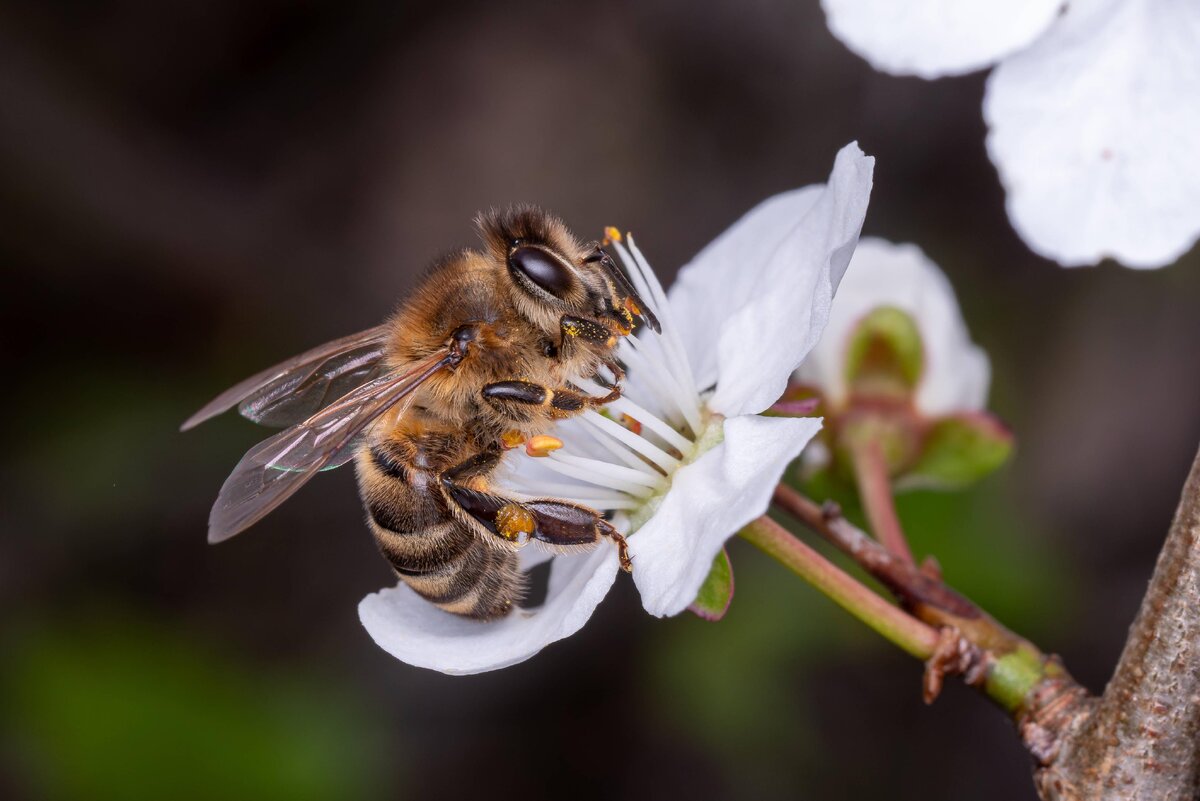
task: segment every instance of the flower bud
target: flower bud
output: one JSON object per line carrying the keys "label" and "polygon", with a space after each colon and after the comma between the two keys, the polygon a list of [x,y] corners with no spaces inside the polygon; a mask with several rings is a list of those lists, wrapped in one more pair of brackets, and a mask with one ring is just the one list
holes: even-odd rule
{"label": "flower bud", "polygon": [[805,451],[806,467],[810,470],[828,466],[841,478],[853,479],[856,459],[868,448],[876,448],[897,488],[916,486],[949,488],[966,485],[1000,466],[1012,450],[1012,436],[1005,426],[983,409],[990,372],[986,354],[971,342],[951,286],[938,268],[916,247],[869,239],[860,242],[830,311],[830,319],[822,339],[797,372],[791,387],[773,410],[777,415],[810,397],[818,399],[813,413],[826,417],[821,447]]}

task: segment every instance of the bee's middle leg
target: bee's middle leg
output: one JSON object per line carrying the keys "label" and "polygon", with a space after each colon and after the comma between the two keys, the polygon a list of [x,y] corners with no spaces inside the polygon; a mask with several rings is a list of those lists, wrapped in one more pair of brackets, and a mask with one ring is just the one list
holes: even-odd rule
{"label": "bee's middle leg", "polygon": [[[607,396],[596,398],[579,391],[565,387],[553,388],[525,381],[514,380],[491,383],[485,386],[481,392],[486,400],[494,406],[543,407],[556,417],[567,417],[589,408],[603,405],[616,398]],[[619,389],[615,389],[616,397],[620,394]]]}
{"label": "bee's middle leg", "polygon": [[593,546],[605,538],[613,540],[617,547],[622,569],[630,573],[632,564],[625,537],[596,511],[585,506],[555,499],[539,499],[521,502],[490,492],[478,490],[466,485],[470,478],[491,470],[499,460],[500,452],[496,449],[489,449],[444,472],[441,477],[441,483],[450,501],[479,523],[489,532],[511,545],[520,547],[533,540],[564,548]]}

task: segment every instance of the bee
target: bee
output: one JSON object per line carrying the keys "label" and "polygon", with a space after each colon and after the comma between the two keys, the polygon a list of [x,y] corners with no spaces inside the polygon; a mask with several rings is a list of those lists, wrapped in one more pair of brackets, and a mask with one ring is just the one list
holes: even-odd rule
{"label": "bee", "polygon": [[[516,499],[492,481],[507,449],[545,433],[556,421],[617,400],[624,374],[614,355],[618,342],[641,325],[660,331],[657,319],[600,243],[582,245],[557,218],[532,206],[482,214],[476,221],[483,249],[458,251],[434,264],[389,322],[312,349],[252,377],[217,397],[183,424],[184,431],[235,406],[251,421],[287,428],[249,450],[223,485],[209,517],[209,542],[224,541],[259,521],[319,472],[354,461],[368,525],[381,552],[404,583],[445,611],[485,621],[504,617],[524,595],[528,578],[520,571],[517,551],[532,540],[564,552],[591,548],[606,539],[615,543],[623,569],[631,568],[625,539],[598,511],[557,498]],[[607,395],[591,396],[576,385],[585,378],[597,382]]]}

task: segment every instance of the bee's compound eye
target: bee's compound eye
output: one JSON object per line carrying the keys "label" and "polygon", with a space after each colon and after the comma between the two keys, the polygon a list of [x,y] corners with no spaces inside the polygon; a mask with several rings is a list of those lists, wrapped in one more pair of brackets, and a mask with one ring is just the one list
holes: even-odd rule
{"label": "bee's compound eye", "polygon": [[572,288],[574,280],[568,267],[550,253],[540,248],[531,246],[523,246],[515,249],[509,254],[508,261],[510,270],[517,271],[534,284],[555,297],[564,298]]}

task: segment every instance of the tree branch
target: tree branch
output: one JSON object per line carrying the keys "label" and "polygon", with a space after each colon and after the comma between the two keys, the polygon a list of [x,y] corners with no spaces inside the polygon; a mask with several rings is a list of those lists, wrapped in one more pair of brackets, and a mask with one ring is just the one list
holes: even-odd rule
{"label": "tree branch", "polygon": [[895,555],[847,521],[833,504],[819,505],[782,483],[774,492],[774,502],[844,552],[891,591],[916,618],[942,631],[942,642],[926,664],[925,699],[935,699],[945,675],[959,673],[1012,716],[1023,742],[1040,767],[1051,763],[1058,756],[1062,736],[1090,711],[1091,700],[1085,689],[1076,683],[1056,658],[1043,653],[1029,641],[1013,633],[969,600],[944,584],[941,579]]}
{"label": "tree branch", "polygon": [[1043,797],[1053,801],[1131,801],[1138,799],[1161,801],[1183,801],[1200,797],[1200,611],[1200,457],[1198,453],[1183,491],[1181,501],[1139,612],[1133,624],[1116,671],[1094,711],[1061,741],[1059,757],[1038,772],[1037,781]]}

